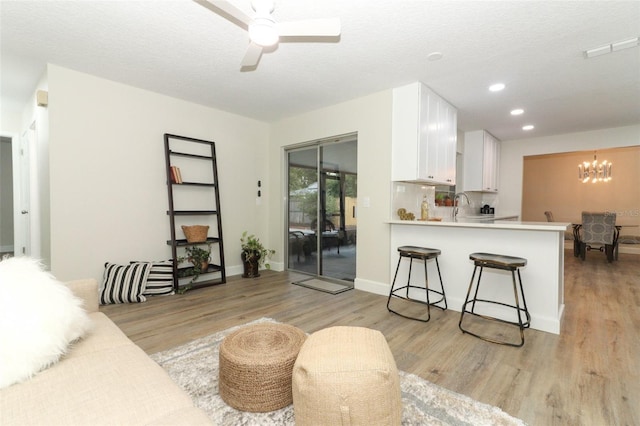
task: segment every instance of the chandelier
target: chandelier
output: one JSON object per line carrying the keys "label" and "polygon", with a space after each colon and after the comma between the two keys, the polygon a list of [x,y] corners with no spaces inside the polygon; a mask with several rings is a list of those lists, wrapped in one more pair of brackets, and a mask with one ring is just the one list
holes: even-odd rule
{"label": "chandelier", "polygon": [[591,183],[602,182],[609,182],[612,178],[612,163],[605,161],[598,163],[596,153],[594,153],[594,158],[592,162],[584,162],[578,166],[578,176],[582,183],[593,182]]}

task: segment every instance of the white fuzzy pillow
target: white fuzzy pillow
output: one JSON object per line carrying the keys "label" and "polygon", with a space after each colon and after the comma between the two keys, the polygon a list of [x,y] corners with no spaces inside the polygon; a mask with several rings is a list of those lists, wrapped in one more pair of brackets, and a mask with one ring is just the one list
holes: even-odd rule
{"label": "white fuzzy pillow", "polygon": [[69,344],[83,336],[91,328],[91,321],[82,307],[82,301],[73,295],[69,288],[55,279],[50,273],[45,272],[41,263],[37,260],[25,257],[16,257],[0,261],[0,389],[25,380],[54,363],[68,350]]}

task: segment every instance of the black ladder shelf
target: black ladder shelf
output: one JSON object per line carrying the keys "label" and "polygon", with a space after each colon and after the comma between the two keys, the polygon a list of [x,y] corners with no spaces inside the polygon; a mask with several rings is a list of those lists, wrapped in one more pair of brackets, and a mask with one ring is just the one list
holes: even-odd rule
{"label": "black ladder shelf", "polygon": [[[168,199],[169,209],[167,213],[170,219],[170,239],[166,243],[171,246],[173,265],[173,274],[174,290],[179,291],[225,283],[226,279],[218,181],[215,143],[208,141],[170,134],[164,134]],[[211,261],[195,282],[191,283],[193,266],[178,262],[179,257],[184,256],[184,247],[206,244],[211,247]],[[196,225],[209,225],[208,235],[205,242],[191,243],[185,238],[178,238],[176,227],[181,232],[180,225]],[[171,167],[179,167],[180,177],[178,181]],[[188,181],[181,181],[182,171]]]}

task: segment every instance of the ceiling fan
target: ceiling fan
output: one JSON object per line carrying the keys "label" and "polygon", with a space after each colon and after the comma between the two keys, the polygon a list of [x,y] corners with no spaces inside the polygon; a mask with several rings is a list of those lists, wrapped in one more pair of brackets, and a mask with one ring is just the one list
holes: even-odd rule
{"label": "ceiling fan", "polygon": [[286,40],[287,37],[294,38],[311,38],[318,41],[334,41],[341,33],[339,18],[321,19],[314,19],[284,22],[276,22],[272,15],[275,6],[273,0],[251,0],[251,5],[256,14],[251,17],[228,1],[220,0],[194,0],[194,1],[218,14],[249,32],[250,43],[241,63],[241,67],[256,67],[260,59],[264,49],[275,45],[280,41],[300,41],[298,40]]}

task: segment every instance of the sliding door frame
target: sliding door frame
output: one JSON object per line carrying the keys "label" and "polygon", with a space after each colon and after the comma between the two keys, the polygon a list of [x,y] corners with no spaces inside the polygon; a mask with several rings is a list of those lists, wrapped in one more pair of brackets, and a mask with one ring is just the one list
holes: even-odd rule
{"label": "sliding door frame", "polygon": [[[353,285],[352,282],[330,277],[323,275],[323,238],[316,238],[316,252],[318,253],[315,274],[293,268],[290,262],[289,232],[290,228],[290,202],[289,183],[290,171],[289,154],[292,152],[316,148],[315,169],[318,188],[316,194],[316,235],[323,235],[318,233],[322,222],[326,216],[326,197],[322,195],[326,190],[325,184],[326,176],[321,169],[323,165],[322,148],[333,145],[351,142],[357,142],[357,132],[286,146],[283,150],[283,189],[285,196],[283,200],[283,216],[285,233],[284,238],[284,259],[285,269],[303,273],[308,273],[313,276]],[[340,212],[345,210],[344,199],[345,173],[341,172],[337,178],[340,185]],[[341,233],[345,228],[345,219],[341,213],[339,229]],[[353,273],[355,277],[355,266]]]}

